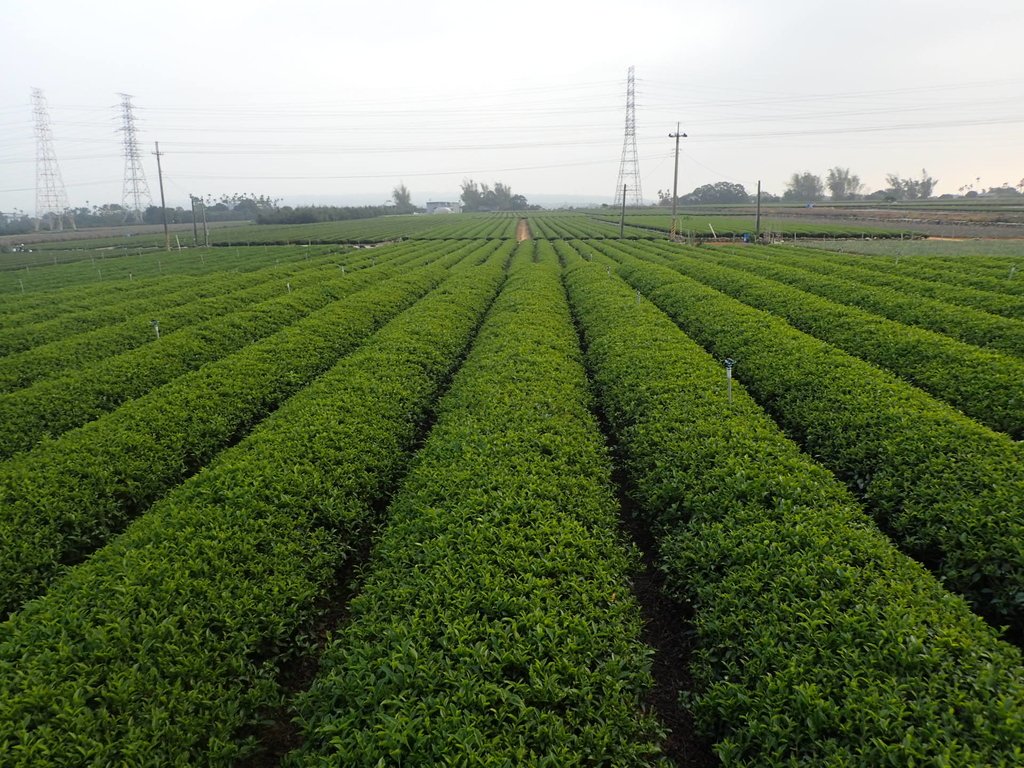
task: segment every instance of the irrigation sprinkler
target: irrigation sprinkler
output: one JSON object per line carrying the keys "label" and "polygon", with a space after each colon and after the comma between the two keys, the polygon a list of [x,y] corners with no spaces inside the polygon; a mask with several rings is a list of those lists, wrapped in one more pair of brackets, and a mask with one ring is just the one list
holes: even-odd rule
{"label": "irrigation sprinkler", "polygon": [[641,294],[638,288],[636,291],[636,303],[639,307],[641,300]]}
{"label": "irrigation sprinkler", "polygon": [[736,362],[733,358],[725,358],[724,362],[726,373],[728,393],[728,399],[731,406],[733,401],[732,384],[732,372]]}
{"label": "irrigation sprinkler", "polygon": [[1017,267],[1016,265],[1012,265],[1010,270],[1009,272],[1008,279],[1013,279],[1017,271]]}
{"label": "irrigation sprinkler", "polygon": [[133,280],[133,276],[132,272],[129,272],[129,280],[131,281]]}
{"label": "irrigation sprinkler", "polygon": [[20,277],[18,280],[22,295],[23,293],[24,295],[25,290],[23,281]]}
{"label": "irrigation sprinkler", "polygon": [[155,320],[151,320],[151,325],[154,330],[157,339],[161,338],[160,337],[160,333],[159,324],[158,320],[154,319]]}
{"label": "irrigation sprinkler", "polygon": [[290,282],[287,282],[286,285],[288,294],[289,293],[291,293],[291,289],[292,290]]}
{"label": "irrigation sprinkler", "polygon": [[606,273],[609,277],[610,275],[610,265],[606,265]]}

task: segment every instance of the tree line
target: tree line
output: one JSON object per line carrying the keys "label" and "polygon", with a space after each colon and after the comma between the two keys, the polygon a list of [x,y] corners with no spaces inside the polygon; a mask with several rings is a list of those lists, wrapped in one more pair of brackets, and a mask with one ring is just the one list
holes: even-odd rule
{"label": "tree line", "polygon": [[[796,202],[811,203],[829,200],[834,202],[863,200],[894,201],[923,200],[931,198],[938,181],[922,169],[920,177],[904,177],[891,173],[886,175],[886,188],[867,193],[859,177],[848,168],[837,166],[829,169],[824,177],[807,171],[792,174],[787,182],[785,191],[780,195],[762,191],[761,202]],[[684,204],[734,204],[756,202],[756,195],[748,192],[741,183],[721,181],[696,187],[692,192],[679,196],[677,202]],[[1004,183],[1003,187],[990,189],[987,194],[1020,195],[1016,190]],[[658,205],[666,206],[672,204],[671,190],[658,190]],[[1024,180],[1017,186],[1024,192]]]}

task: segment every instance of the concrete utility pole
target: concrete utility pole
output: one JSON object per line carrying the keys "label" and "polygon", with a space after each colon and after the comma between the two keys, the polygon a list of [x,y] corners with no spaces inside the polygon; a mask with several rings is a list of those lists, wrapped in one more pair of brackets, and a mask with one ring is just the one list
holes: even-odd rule
{"label": "concrete utility pole", "polygon": [[755,233],[755,239],[759,240],[760,234],[761,208],[761,181],[758,179],[757,186],[757,203],[756,210]]}
{"label": "concrete utility pole", "polygon": [[625,183],[623,186],[623,194],[622,198],[620,219],[619,238],[622,239],[624,235],[624,221],[626,205],[626,192],[627,186]]}
{"label": "concrete utility pole", "polygon": [[196,201],[197,199],[194,195],[190,194],[191,211],[192,215],[193,231],[193,246],[198,247],[198,226],[196,216]]}
{"label": "concrete utility pole", "polygon": [[201,207],[203,220],[204,234],[205,246],[208,247],[210,246],[209,230],[206,213],[205,201],[201,200]]}
{"label": "concrete utility pole", "polygon": [[675,160],[672,207],[672,223],[670,233],[670,239],[675,240],[677,232],[677,200],[678,170],[679,148],[679,139],[688,135],[684,133],[680,133],[679,128],[679,124],[677,121],[677,129],[675,133],[670,133],[669,137],[675,138]]}
{"label": "concrete utility pole", "polygon": [[164,234],[165,234],[165,250],[169,252],[171,250],[170,245],[169,233],[167,217],[167,211],[165,201],[164,188],[162,178],[161,154],[159,148],[159,143],[155,142],[155,154],[157,159],[162,213]]}

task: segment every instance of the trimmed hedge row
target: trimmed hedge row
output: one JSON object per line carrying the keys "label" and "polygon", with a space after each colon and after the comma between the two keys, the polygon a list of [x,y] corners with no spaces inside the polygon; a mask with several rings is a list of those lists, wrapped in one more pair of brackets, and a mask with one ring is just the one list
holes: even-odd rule
{"label": "trimmed hedge row", "polygon": [[[1021,267],[1017,261],[1006,260],[999,275],[984,274],[975,265],[976,257],[905,257],[897,264],[895,260],[887,257],[829,253],[829,261],[868,270],[878,274],[888,274],[898,277],[906,277],[906,272],[911,272],[914,279],[959,287],[970,287],[976,290],[1014,297],[1019,300],[1024,294],[1024,283],[1019,279]],[[1014,264],[1018,264],[1017,279],[1009,279],[1009,271]],[[941,259],[944,263],[936,265],[932,259]],[[989,261],[982,257],[982,261]]]}
{"label": "trimmed hedge row", "polygon": [[429,408],[457,363],[502,279],[508,248],[485,265],[454,274],[262,423],[253,433],[157,504],[121,536],[55,584],[49,593],[0,626],[0,750],[7,766],[132,765],[228,766],[257,749],[252,735],[267,712],[282,705],[285,694],[277,683],[280,666],[308,647],[312,626],[341,585],[335,581],[376,521],[375,509],[402,475]]}
{"label": "trimmed hedge row", "polygon": [[673,597],[692,604],[700,645],[693,662],[694,689],[682,694],[726,766],[1017,765],[1024,757],[1024,669],[1020,655],[920,566],[898,552],[872,524],[832,475],[797,449],[738,384],[729,402],[722,367],[655,308],[598,263],[587,264],[571,253],[566,278],[570,299],[586,343],[588,364],[639,505],[659,540],[659,559]]}
{"label": "trimmed hedge row", "polygon": [[993,432],[895,377],[789,326],[785,321],[747,306],[666,267],[645,263],[619,249],[598,245],[616,253],[620,273],[678,323],[693,338],[719,358],[737,358],[736,375],[788,433],[857,492],[882,527],[910,554],[938,572],[950,588],[964,595],[978,611],[997,624],[1008,624],[1017,632],[1024,630],[1024,491],[1019,450],[1010,438]]}
{"label": "trimmed hedge row", "polygon": [[286,326],[340,298],[399,274],[399,265],[407,268],[428,263],[437,256],[433,253],[414,254],[410,257],[394,259],[386,266],[357,271],[343,277],[337,267],[306,275],[307,287],[297,283],[296,290],[259,304],[170,334],[151,344],[15,392],[0,396],[0,459],[31,448],[47,435],[56,437],[68,430],[82,425],[167,382],[236,351]]}
{"label": "trimmed hedge row", "polygon": [[65,337],[0,359],[0,392],[8,392],[28,386],[38,380],[58,376],[97,361],[133,350],[156,339],[151,321],[158,320],[162,339],[174,332],[285,294],[289,283],[298,288],[339,274],[338,263],[342,262],[349,271],[370,265],[369,256],[351,255],[342,259],[318,260],[312,265],[301,269],[273,267],[249,274],[260,276],[251,287],[237,287],[234,274],[220,273],[204,278],[203,285],[215,295],[178,305],[174,307],[128,317],[122,322]]}
{"label": "trimmed hedge row", "polygon": [[731,257],[721,254],[715,257],[719,263],[735,266],[845,304],[851,304],[897,321],[943,334],[967,343],[1024,358],[1024,322],[995,315],[974,308],[952,305],[945,302],[908,294],[895,288],[868,285],[855,281],[861,278],[849,279],[823,274],[818,270],[808,271],[808,264],[802,263],[800,268],[781,263],[777,260],[751,257]]}
{"label": "trimmed hedge row", "polygon": [[[1024,319],[1024,297],[975,288],[962,284],[955,276],[950,283],[912,276],[913,265],[896,274],[872,269],[869,265],[872,260],[880,257],[863,257],[852,262],[831,252],[789,248],[777,252],[773,247],[770,252],[785,263],[813,271],[851,280],[864,284],[886,287],[911,295],[929,298],[947,303],[971,308],[1017,320]],[[950,263],[938,265],[930,259],[915,264],[928,270],[924,274],[939,274],[950,280],[950,272],[959,275]],[[749,255],[749,251],[728,249],[730,253]],[[928,267],[941,266],[941,270]],[[999,280],[991,280],[995,284],[999,285]]]}
{"label": "trimmed hedge row", "polygon": [[1024,438],[1024,360],[978,348],[939,334],[893,321],[736,268],[715,264],[681,251],[651,256],[671,268],[757,308],[781,317],[793,326],[885,369],[948,403],[994,430],[1005,432],[1015,439]]}
{"label": "trimmed hedge row", "polygon": [[639,703],[649,683],[649,652],[639,641],[640,617],[627,580],[635,561],[619,539],[608,455],[589,407],[591,400],[577,342],[551,250],[541,245],[541,264],[529,260],[533,243],[523,243],[508,280],[450,392],[441,402],[438,421],[390,509],[388,526],[374,551],[366,584],[350,605],[350,621],[327,648],[314,686],[300,699],[305,743],[287,764],[364,766],[393,765],[650,765],[658,754],[659,729]]}
{"label": "trimmed hedge row", "polygon": [[37,593],[67,564],[83,558],[174,485],[207,464],[217,452],[246,433],[270,411],[330,367],[385,322],[438,284],[447,272],[442,266],[431,266],[357,292],[240,351],[183,376],[54,441],[46,441],[0,465],[0,610],[6,613]]}
{"label": "trimmed hedge row", "polygon": [[[98,299],[88,309],[57,314],[48,319],[28,324],[11,325],[0,330],[0,354],[5,356],[24,351],[74,335],[121,323],[127,318],[142,314],[150,315],[192,303],[199,299],[218,297],[226,291],[242,290],[258,284],[265,280],[258,271],[243,274],[224,272],[211,279],[202,280],[174,278],[173,283],[150,295],[130,295],[120,302],[106,303]],[[56,310],[60,305],[59,294],[54,299]]]}

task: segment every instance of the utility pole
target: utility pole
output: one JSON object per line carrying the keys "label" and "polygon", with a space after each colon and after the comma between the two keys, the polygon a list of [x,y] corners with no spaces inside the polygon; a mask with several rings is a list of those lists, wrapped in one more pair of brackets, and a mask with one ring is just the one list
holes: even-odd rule
{"label": "utility pole", "polygon": [[626,193],[627,185],[623,184],[623,194],[622,199],[620,219],[619,238],[623,240],[624,234],[624,221],[626,205]]}
{"label": "utility pole", "polygon": [[156,149],[155,154],[157,159],[162,213],[164,234],[165,234],[165,250],[169,252],[171,250],[170,245],[169,233],[165,200],[164,189],[162,178],[161,154],[159,148],[159,143],[155,142]]}
{"label": "utility pole", "polygon": [[755,239],[759,240],[760,236],[761,205],[761,181],[758,179],[757,186],[757,203],[756,210],[755,233]]}
{"label": "utility pole", "polygon": [[673,190],[672,211],[672,221],[670,233],[670,239],[674,241],[677,233],[677,200],[679,145],[679,138],[688,136],[684,133],[680,133],[679,128],[679,124],[677,121],[677,129],[674,134],[670,133],[669,137],[675,138],[675,160]]}
{"label": "utility pole", "polygon": [[200,200],[203,220],[205,246],[210,247],[209,228],[207,222],[206,210],[205,203],[201,198]]}
{"label": "utility pole", "polygon": [[196,197],[190,193],[190,198],[192,218],[193,228],[193,246],[198,247],[198,228],[196,214]]}

